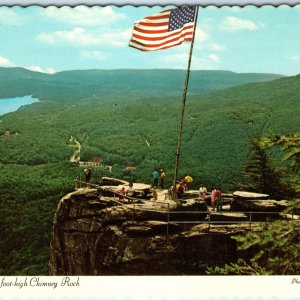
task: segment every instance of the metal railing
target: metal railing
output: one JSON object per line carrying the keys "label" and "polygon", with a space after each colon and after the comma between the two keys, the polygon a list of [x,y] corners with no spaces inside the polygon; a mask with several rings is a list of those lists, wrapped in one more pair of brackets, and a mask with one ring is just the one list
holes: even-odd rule
{"label": "metal railing", "polygon": [[[107,191],[113,194],[113,197],[106,197],[100,194],[99,199],[103,198],[114,202],[114,204],[133,211],[132,220],[135,221],[136,211],[142,211],[160,213],[166,215],[166,234],[169,235],[169,228],[171,224],[208,224],[208,231],[209,233],[212,225],[219,225],[247,224],[251,228],[253,224],[272,223],[275,219],[270,217],[271,215],[284,216],[289,216],[289,222],[298,221],[300,220],[299,216],[295,217],[294,213],[289,214],[285,214],[281,212],[275,212],[235,211],[225,211],[223,210],[218,212],[212,211],[179,211],[181,210],[174,211],[170,210],[170,203],[157,200],[146,200],[121,194],[114,190],[107,188],[102,188],[103,191]],[[228,215],[241,215],[240,218],[248,218],[245,220],[211,220],[215,216],[231,217]],[[137,205],[142,200],[153,204],[153,206],[165,206],[165,209],[157,209],[143,208]],[[75,180],[75,189],[81,188],[85,182],[80,181],[79,175]],[[199,215],[199,220],[186,220],[184,215]],[[180,214],[183,220],[174,220],[173,216]],[[265,215],[263,221],[258,218],[253,218],[253,216],[258,216],[261,215]],[[98,188],[101,187],[96,184],[90,184],[91,187]],[[129,203],[124,203],[125,199],[127,199]],[[119,200],[120,196],[124,201]],[[207,215],[204,218],[203,215]]]}
{"label": "metal railing", "polygon": [[[80,175],[79,175],[75,178],[74,182],[74,186],[75,190],[80,189],[78,188],[82,188],[86,186],[86,182],[81,179],[85,177]],[[99,187],[99,185],[95,183],[90,183],[90,186],[95,188]],[[94,173],[92,178],[97,178]],[[100,179],[100,174],[99,177]]]}

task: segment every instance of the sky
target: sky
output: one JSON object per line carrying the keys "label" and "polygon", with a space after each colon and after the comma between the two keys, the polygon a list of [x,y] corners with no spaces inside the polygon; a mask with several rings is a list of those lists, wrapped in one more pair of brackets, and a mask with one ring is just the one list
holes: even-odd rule
{"label": "sky", "polygon": [[[91,69],[154,69],[158,68],[177,69],[186,69],[190,43],[185,42],[181,45],[166,50],[143,52],[128,46],[134,23],[144,17],[157,13],[167,8],[158,6],[150,7],[142,6],[138,7],[128,6],[118,7],[114,6],[92,7],[78,6],[74,8],[67,7],[57,8],[53,6],[45,8],[34,6],[23,8],[15,5],[14,7],[0,7],[0,67],[22,67],[32,70],[47,73],[53,73],[66,70]],[[273,73],[287,75],[295,75],[300,73],[300,5],[291,8],[287,6],[281,6],[277,8],[266,6],[259,8],[248,6],[243,8],[235,7],[226,7],[218,8],[211,6],[199,9],[194,49],[191,70],[226,70],[241,73],[255,72],[262,73]]]}

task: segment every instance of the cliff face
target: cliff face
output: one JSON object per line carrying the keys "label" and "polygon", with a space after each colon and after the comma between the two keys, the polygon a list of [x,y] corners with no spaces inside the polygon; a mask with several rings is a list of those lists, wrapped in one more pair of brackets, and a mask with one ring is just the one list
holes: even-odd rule
{"label": "cliff face", "polygon": [[[207,266],[220,266],[235,260],[237,256],[235,241],[230,237],[250,230],[248,226],[236,225],[211,225],[208,232],[208,224],[199,224],[167,223],[168,217],[166,205],[154,204],[149,201],[142,201],[138,204],[116,205],[112,198],[100,197],[98,190],[89,190],[81,189],[62,198],[58,206],[54,221],[50,250],[49,275],[168,275],[195,274],[204,275]],[[189,210],[204,210],[202,204],[192,203]],[[182,219],[190,217],[178,213],[178,217]],[[177,208],[170,202],[169,210]],[[191,219],[196,217],[190,215]]]}

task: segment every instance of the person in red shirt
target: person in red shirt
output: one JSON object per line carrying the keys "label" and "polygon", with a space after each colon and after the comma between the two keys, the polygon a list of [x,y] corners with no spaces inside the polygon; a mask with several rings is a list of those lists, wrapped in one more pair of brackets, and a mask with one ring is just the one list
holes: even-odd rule
{"label": "person in red shirt", "polygon": [[216,201],[216,192],[217,190],[214,186],[211,193],[211,200],[212,210],[215,211]]}
{"label": "person in red shirt", "polygon": [[121,189],[117,191],[119,194],[119,201],[124,202],[125,200],[125,198],[124,198],[126,194],[125,187],[122,187]]}
{"label": "person in red shirt", "polygon": [[222,211],[222,204],[223,206],[222,198],[222,194],[220,188],[217,188],[215,192],[216,203],[216,207],[217,211]]}
{"label": "person in red shirt", "polygon": [[187,184],[188,180],[187,182],[186,178],[182,178],[181,181],[181,183],[183,187],[184,191],[188,190],[187,189]]}

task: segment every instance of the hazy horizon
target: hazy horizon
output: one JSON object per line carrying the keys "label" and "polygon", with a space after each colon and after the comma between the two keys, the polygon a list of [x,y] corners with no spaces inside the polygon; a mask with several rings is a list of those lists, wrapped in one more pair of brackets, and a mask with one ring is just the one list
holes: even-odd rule
{"label": "hazy horizon", "polygon": [[[26,8],[18,7],[0,7],[0,32],[3,42],[0,46],[0,67],[21,67],[44,73],[55,73],[68,70],[99,69],[186,69],[188,58],[190,43],[186,43],[166,50],[147,52],[139,51],[128,46],[134,23],[143,18],[157,13],[166,8],[174,8],[174,6],[160,7],[130,6],[118,7],[114,6],[94,7],[78,6],[74,8],[66,7],[57,8],[52,6],[47,8],[32,6]],[[191,70],[228,70],[238,73],[260,73],[283,74],[290,76],[300,73],[300,28],[299,24],[300,16],[300,6],[292,7],[284,5],[276,8],[269,6],[259,7],[248,6],[243,8],[237,7],[226,7],[218,8],[211,6],[199,9],[199,13]]]}

